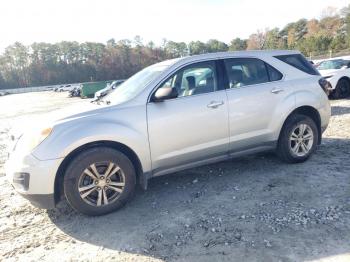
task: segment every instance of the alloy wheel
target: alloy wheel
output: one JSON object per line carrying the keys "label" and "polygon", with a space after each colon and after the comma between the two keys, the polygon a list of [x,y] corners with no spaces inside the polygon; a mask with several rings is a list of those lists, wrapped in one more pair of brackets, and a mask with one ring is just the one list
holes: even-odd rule
{"label": "alloy wheel", "polygon": [[304,123],[302,123],[295,127],[291,133],[289,140],[290,149],[293,154],[298,157],[303,157],[307,155],[310,151],[313,145],[314,135],[312,130],[310,126]]}
{"label": "alloy wheel", "polygon": [[94,163],[87,167],[80,176],[78,184],[78,189],[80,196],[84,202],[90,205],[99,207],[108,205],[112,203],[117,200],[123,191],[125,186],[125,177],[124,173],[120,167],[116,164],[112,162],[97,162],[99,163]]}

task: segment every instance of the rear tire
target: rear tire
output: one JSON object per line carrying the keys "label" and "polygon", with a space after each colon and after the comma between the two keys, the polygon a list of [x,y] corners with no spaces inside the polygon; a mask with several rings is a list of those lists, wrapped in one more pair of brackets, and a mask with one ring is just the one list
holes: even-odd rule
{"label": "rear tire", "polygon": [[136,175],[134,167],[132,163],[126,155],[114,149],[106,147],[95,147],[84,151],[72,160],[67,169],[64,178],[64,194],[69,204],[77,211],[90,216],[97,216],[106,214],[117,210],[126,204],[126,202],[130,201],[134,194],[136,182]]}
{"label": "rear tire", "polygon": [[345,98],[350,96],[350,81],[346,79],[340,79],[337,84],[335,89],[332,94],[332,98],[336,99],[340,99]]}
{"label": "rear tire", "polygon": [[318,129],[315,122],[309,117],[304,115],[299,114],[295,114],[288,117],[281,131],[279,139],[277,148],[277,152],[280,158],[284,161],[288,163],[300,163],[306,161],[311,155],[315,150],[317,146],[319,135]]}

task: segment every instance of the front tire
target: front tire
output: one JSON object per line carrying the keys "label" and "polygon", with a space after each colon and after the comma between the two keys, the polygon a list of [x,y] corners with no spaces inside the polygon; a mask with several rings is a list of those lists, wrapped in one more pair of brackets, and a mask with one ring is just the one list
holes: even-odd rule
{"label": "front tire", "polygon": [[136,175],[134,167],[132,163],[128,157],[122,153],[114,149],[106,147],[98,147],[85,150],[72,160],[67,169],[64,178],[64,194],[69,204],[77,211],[90,216],[97,216],[106,214],[118,210],[127,202],[131,199],[134,193],[136,184]]}
{"label": "front tire", "polygon": [[296,114],[289,117],[286,121],[282,129],[278,143],[277,152],[280,158],[284,161],[288,163],[300,163],[306,161],[311,155],[315,150],[317,146],[319,135],[318,129],[314,121],[309,117],[304,115]]}

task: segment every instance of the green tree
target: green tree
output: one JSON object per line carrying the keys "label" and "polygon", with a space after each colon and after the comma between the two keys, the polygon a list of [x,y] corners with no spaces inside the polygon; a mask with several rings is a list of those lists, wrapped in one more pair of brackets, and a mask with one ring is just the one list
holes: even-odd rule
{"label": "green tree", "polygon": [[190,55],[194,55],[199,54],[208,53],[208,49],[206,44],[200,41],[194,41],[190,42],[188,46],[189,46],[189,51]]}
{"label": "green tree", "polygon": [[289,23],[283,29],[274,28],[270,30],[258,31],[250,35],[249,39],[234,38],[228,45],[216,39],[211,39],[205,43],[200,41],[191,41],[188,45],[183,42],[175,42],[164,39],[159,47],[152,41],[145,45],[140,36],[136,36],[133,40],[125,39],[117,41],[113,38],[107,41],[106,44],[90,42],[81,43],[68,41],[64,41],[57,43],[34,43],[28,46],[17,42],[7,47],[0,57],[0,88],[10,88],[79,82],[127,78],[144,67],[169,58],[213,52],[242,50],[249,49],[297,49],[309,56],[328,53],[331,49],[334,52],[350,49],[350,4],[338,12],[332,7],[324,11],[320,20],[314,19],[309,20],[303,19]]}
{"label": "green tree", "polygon": [[168,43],[167,41],[165,48],[166,52],[170,55],[171,58],[180,57],[182,57],[188,55],[188,49],[186,43],[182,42],[178,42],[170,41]]}
{"label": "green tree", "polygon": [[231,51],[235,51],[246,50],[247,48],[247,40],[245,40],[240,38],[236,38],[232,40],[231,41],[229,46],[229,50]]}
{"label": "green tree", "polygon": [[228,45],[226,43],[219,41],[215,39],[211,39],[206,43],[207,49],[207,51],[210,53],[215,52],[219,52],[228,51]]}

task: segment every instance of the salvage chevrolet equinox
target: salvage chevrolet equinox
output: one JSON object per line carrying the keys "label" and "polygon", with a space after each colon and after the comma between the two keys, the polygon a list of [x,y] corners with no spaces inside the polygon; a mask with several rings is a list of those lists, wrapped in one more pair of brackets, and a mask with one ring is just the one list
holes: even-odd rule
{"label": "salvage chevrolet equinox", "polygon": [[132,198],[137,184],[145,189],[150,178],[197,166],[224,160],[233,157],[274,149],[283,162],[298,163],[307,160],[321,142],[322,133],[327,127],[330,116],[330,107],[326,92],[327,83],[298,51],[246,51],[205,54],[169,60],[147,67],[130,78],[109,95],[92,103],[86,101],[79,105],[79,111],[65,109],[65,114],[47,121],[32,122],[29,132],[13,137],[13,145],[5,168],[7,176],[17,192],[41,208],[53,208],[63,196],[73,208],[86,215],[101,215],[117,210]]}

